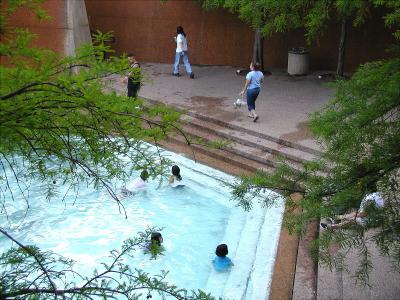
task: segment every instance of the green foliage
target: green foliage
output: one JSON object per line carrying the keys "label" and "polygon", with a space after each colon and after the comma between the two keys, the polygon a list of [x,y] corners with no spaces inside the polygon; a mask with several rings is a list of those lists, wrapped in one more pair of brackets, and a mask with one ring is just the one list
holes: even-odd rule
{"label": "green foliage", "polygon": [[[264,36],[269,36],[277,32],[285,32],[297,28],[306,28],[306,37],[309,43],[322,34],[332,18],[340,19],[344,18],[352,20],[354,26],[359,26],[363,24],[370,14],[371,7],[382,7],[388,9],[388,13],[384,16],[385,24],[389,27],[399,26],[400,20],[400,1],[384,0],[309,0],[202,0],[203,6],[206,9],[224,8],[236,14],[254,28],[259,29]],[[400,31],[398,30],[394,33],[396,37],[400,37]]]}
{"label": "green foliage", "polygon": [[[118,202],[108,183],[109,178],[126,178],[125,166],[120,158],[125,155],[136,169],[149,169],[153,176],[164,172],[167,161],[159,158],[157,153],[148,152],[143,141],[157,142],[165,137],[174,128],[180,115],[165,107],[150,107],[144,111],[142,99],[132,99],[118,95],[111,87],[110,75],[131,73],[127,58],[111,57],[108,61],[96,59],[110,50],[106,43],[111,34],[96,33],[94,45],[86,44],[79,48],[74,56],[61,57],[53,51],[30,47],[32,36],[26,29],[18,29],[13,32],[15,39],[2,40],[0,44],[0,54],[8,58],[8,65],[0,65],[0,75],[2,82],[0,89],[0,128],[2,135],[0,146],[0,165],[4,171],[7,165],[16,174],[25,174],[18,179],[23,182],[33,176],[41,179],[49,193],[55,189],[54,181],[73,186],[78,182],[85,181],[96,186],[105,186]],[[5,174],[1,179],[6,180]]]}
{"label": "green foliage", "polygon": [[[124,262],[125,258],[134,255],[135,251],[139,251],[148,244],[152,232],[159,229],[149,228],[145,231],[139,233],[137,237],[125,241],[120,250],[114,250],[110,252],[107,262],[103,262],[101,268],[93,270],[93,276],[83,276],[73,270],[74,262],[49,251],[43,252],[35,246],[25,246],[18,243],[19,248],[12,248],[0,256],[0,280],[1,284],[0,295],[2,299],[47,299],[51,298],[74,299],[93,299],[97,297],[104,299],[116,298],[121,299],[140,299],[140,296],[157,294],[161,297],[171,296],[177,299],[190,299],[209,300],[214,299],[209,295],[200,291],[189,292],[167,283],[165,279],[169,272],[163,272],[159,275],[151,277],[148,273],[132,268]],[[1,230],[2,234],[8,234]],[[70,280],[75,277],[75,281]]]}
{"label": "green foliage", "polygon": [[[260,173],[242,177],[232,190],[232,196],[245,208],[251,208],[251,200],[265,188],[273,188],[285,195],[287,211],[285,225],[291,233],[303,234],[309,222],[321,218],[333,217],[338,214],[358,209],[362,198],[377,188],[383,195],[385,202],[384,208],[379,210],[368,208],[365,227],[352,222],[339,229],[326,231],[317,242],[313,251],[314,255],[318,256],[319,262],[333,268],[346,269],[344,258],[350,249],[360,252],[360,265],[355,274],[356,279],[363,283],[367,283],[371,264],[370,256],[366,244],[374,241],[382,253],[391,257],[400,272],[400,192],[399,188],[400,150],[400,58],[390,60],[369,63],[360,67],[351,80],[340,80],[336,82],[337,90],[335,96],[327,107],[311,116],[310,127],[324,150],[321,158],[317,161],[306,164],[303,171],[291,169],[287,164],[277,168],[272,174]],[[297,202],[292,200],[293,193],[300,193],[303,198]],[[275,200],[267,196],[264,201],[266,205],[271,205]]]}
{"label": "green foliage", "polygon": [[[399,1],[381,0],[372,0],[373,5],[377,7],[383,6],[387,8],[389,11],[384,17],[385,22],[386,26],[390,27],[394,27],[399,25],[400,23],[400,5]],[[394,34],[396,38],[396,39],[400,39],[400,29],[396,29],[395,33]]]}
{"label": "green foliage", "polygon": [[46,0],[0,0],[0,35],[4,34],[9,31],[10,27],[9,20],[12,15],[21,8],[31,12],[39,20],[47,20],[52,19],[47,15],[46,11],[41,8],[41,4],[43,4]]}
{"label": "green foliage", "polygon": [[[78,48],[73,56],[62,56],[52,51],[31,46],[35,36],[25,29],[12,27],[8,21],[9,17],[21,7],[32,9],[38,18],[47,18],[40,6],[43,0],[10,0],[2,4],[0,23],[1,29],[0,53],[2,60],[0,67],[1,84],[0,89],[0,176],[2,207],[1,213],[7,215],[7,206],[14,203],[14,192],[9,183],[14,180],[25,199],[29,210],[29,191],[31,178],[40,181],[48,199],[63,200],[57,188],[62,185],[69,185],[68,191],[78,195],[78,184],[86,183],[95,187],[105,188],[115,200],[121,212],[125,210],[109,181],[116,178],[124,180],[131,175],[126,169],[148,170],[151,177],[166,174],[169,161],[160,155],[160,151],[149,151],[147,141],[156,144],[174,130],[181,132],[177,124],[180,115],[165,106],[145,106],[141,99],[118,95],[111,86],[114,76],[120,77],[138,71],[129,67],[128,58],[111,56],[108,60],[102,60],[104,53],[113,53],[106,42],[112,37],[110,33],[95,32],[92,44],[85,44]],[[148,241],[152,229],[147,230],[136,238],[127,240],[120,249],[111,251],[109,258],[90,276],[84,276],[74,271],[74,262],[52,252],[45,252],[34,246],[26,246],[17,241],[4,229],[0,227],[0,233],[17,245],[0,256],[0,299],[137,299],[142,295],[159,294],[163,299],[167,294],[177,299],[213,299],[202,291],[189,292],[166,282],[167,271],[153,277],[126,264],[125,258],[131,256],[143,243]],[[154,249],[153,255],[161,254],[161,249]],[[123,161],[128,161],[129,169]],[[140,80],[140,74],[134,74]]]}

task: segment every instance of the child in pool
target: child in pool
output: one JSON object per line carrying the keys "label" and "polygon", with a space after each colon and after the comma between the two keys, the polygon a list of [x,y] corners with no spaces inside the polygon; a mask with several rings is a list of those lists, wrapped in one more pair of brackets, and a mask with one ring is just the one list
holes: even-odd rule
{"label": "child in pool", "polygon": [[126,196],[127,195],[133,194],[135,191],[140,190],[146,188],[147,184],[146,182],[149,176],[149,175],[147,170],[143,170],[140,175],[140,177],[127,184],[122,190],[122,194]]}
{"label": "child in pool", "polygon": [[146,246],[144,250],[146,254],[147,253],[150,253],[153,258],[156,258],[158,254],[161,254],[162,256],[162,252],[164,251],[164,249],[161,245],[162,241],[163,243],[163,238],[160,232],[153,232],[151,235],[151,239]]}
{"label": "child in pool", "polygon": [[169,180],[169,184],[174,187],[183,186],[184,186],[184,184],[182,180],[182,178],[180,174],[180,169],[177,165],[173,165],[175,166],[172,166],[172,175],[170,175]]}
{"label": "child in pool", "polygon": [[163,238],[161,234],[162,233],[157,232],[153,232],[151,235],[151,239],[150,244],[157,244],[155,245],[161,246],[162,241],[163,243]]}
{"label": "child in pool", "polygon": [[228,246],[225,244],[222,244],[218,245],[215,252],[216,256],[213,261],[214,268],[218,271],[224,271],[228,269],[232,266],[234,265],[230,258],[227,257],[228,251]]}

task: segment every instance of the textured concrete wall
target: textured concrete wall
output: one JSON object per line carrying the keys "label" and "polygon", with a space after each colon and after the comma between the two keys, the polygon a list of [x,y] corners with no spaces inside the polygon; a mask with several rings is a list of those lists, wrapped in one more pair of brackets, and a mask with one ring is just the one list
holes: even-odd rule
{"label": "textured concrete wall", "polygon": [[[128,52],[134,52],[141,61],[172,63],[175,49],[175,44],[172,38],[178,25],[182,25],[188,35],[190,56],[191,62],[195,64],[218,65],[247,66],[252,57],[253,30],[234,15],[224,10],[204,11],[199,2],[191,1],[170,0],[164,4],[158,0],[86,0],[90,26],[92,30],[114,31],[116,39],[113,47],[117,53]],[[380,17],[374,17],[368,21],[366,25],[359,29],[350,29],[348,36],[348,44],[346,58],[346,71],[353,71],[360,63],[388,56],[384,50],[393,40],[389,31],[385,29]],[[274,68],[287,68],[287,50],[293,47],[305,46],[304,34],[300,29],[286,34],[277,34],[265,41],[264,46],[264,57],[266,66]],[[340,26],[336,23],[332,23],[322,39],[310,46],[310,68],[315,69],[335,69],[336,65]]]}
{"label": "textured concrete wall", "polygon": [[33,43],[34,45],[51,49],[60,53],[67,54],[73,54],[75,48],[83,42],[90,41],[90,33],[87,15],[84,0],[49,0],[44,3],[42,7],[46,10],[48,15],[51,16],[51,20],[38,21],[35,17],[33,13],[25,9],[18,10],[11,21],[11,25],[27,28],[33,33],[37,34],[37,38]]}
{"label": "textured concrete wall", "polygon": [[64,43],[64,53],[68,55],[74,54],[74,50],[78,47],[83,43],[91,41],[90,32],[86,8],[84,0],[64,0],[66,24],[64,35],[65,36]]}
{"label": "textured concrete wall", "polygon": [[37,38],[33,42],[34,45],[51,49],[58,52],[63,53],[64,51],[64,33],[65,25],[64,0],[49,0],[44,3],[42,7],[46,10],[48,15],[51,16],[51,20],[38,21],[31,11],[24,9],[17,10],[10,23],[14,26],[29,28],[30,31],[37,34]]}
{"label": "textured concrete wall", "polygon": [[147,0],[127,1],[123,0],[103,1],[86,1],[91,29],[99,29],[103,31],[114,30],[116,41],[113,46],[118,53],[131,51],[137,54],[138,58],[143,61],[170,63],[173,59],[175,51],[175,44],[173,37],[176,33],[176,27],[181,24],[187,34],[191,62],[195,64],[228,65],[240,65],[250,60],[246,53],[251,53],[252,45],[252,36],[251,29],[246,25],[238,21],[236,17],[224,11],[204,12],[196,1],[170,1],[162,3],[158,0]]}
{"label": "textured concrete wall", "polygon": [[[91,30],[114,31],[116,39],[112,46],[118,54],[125,52],[134,52],[141,61],[153,62],[172,63],[175,49],[174,36],[177,25],[182,25],[188,35],[191,62],[194,64],[215,65],[247,66],[252,58],[253,30],[234,15],[224,10],[204,11],[198,1],[190,1],[170,0],[165,3],[155,0],[49,0],[45,2],[44,7],[52,17],[51,21],[37,22],[29,11],[20,10],[13,21],[16,25],[28,27],[40,36],[35,44],[64,53],[70,54],[80,42],[89,40],[84,1],[85,1]],[[375,15],[363,27],[349,30],[346,54],[346,71],[352,71],[361,63],[371,60],[387,57],[385,49],[393,40],[391,34],[383,25],[381,18]],[[300,29],[286,34],[277,34],[264,41],[264,55],[265,65],[270,68],[287,68],[287,50],[293,47],[305,46],[304,34]],[[323,37],[317,42],[310,46],[310,69],[334,70],[336,66],[339,31],[340,26],[336,23],[332,23]]]}

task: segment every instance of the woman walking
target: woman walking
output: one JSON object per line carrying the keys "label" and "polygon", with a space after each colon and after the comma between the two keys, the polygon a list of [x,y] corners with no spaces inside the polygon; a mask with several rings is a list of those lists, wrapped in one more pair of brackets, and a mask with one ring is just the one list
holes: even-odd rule
{"label": "woman walking", "polygon": [[174,37],[176,44],[176,50],[174,66],[173,71],[173,75],[178,77],[180,76],[179,71],[179,67],[181,57],[182,59],[187,73],[190,77],[192,80],[194,77],[194,75],[192,71],[188,56],[188,49],[186,35],[184,31],[182,26],[178,26],[177,29],[177,33],[175,37]]}
{"label": "woman walking", "polygon": [[246,80],[245,85],[243,89],[240,94],[243,97],[246,91],[247,104],[249,112],[249,117],[253,118],[253,122],[256,122],[259,118],[255,111],[255,102],[260,92],[261,82],[263,82],[264,76],[260,70],[261,68],[260,64],[257,62],[250,64],[250,72],[246,76]]}

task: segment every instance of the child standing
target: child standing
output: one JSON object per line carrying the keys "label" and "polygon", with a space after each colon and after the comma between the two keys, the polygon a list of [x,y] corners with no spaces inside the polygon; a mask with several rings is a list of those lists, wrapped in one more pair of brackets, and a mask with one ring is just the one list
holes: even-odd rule
{"label": "child standing", "polygon": [[128,91],[127,96],[130,97],[137,97],[138,92],[140,88],[141,82],[140,83],[141,77],[141,69],[140,64],[136,59],[133,53],[129,53],[127,57],[129,62],[129,67],[132,68],[127,77],[125,77],[124,82],[127,82],[127,89]]}
{"label": "child standing", "polygon": [[228,251],[228,246],[225,244],[221,244],[217,246],[215,253],[216,253],[216,257],[214,258],[213,263],[214,266],[217,271],[223,271],[229,269],[232,265],[233,267],[233,263],[230,258],[227,257]]}

